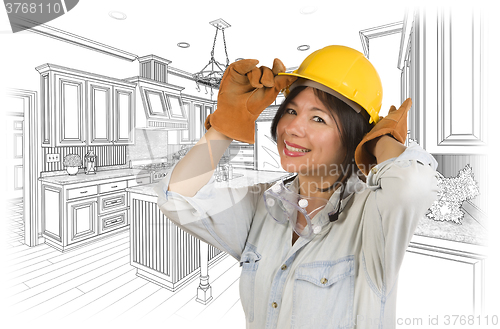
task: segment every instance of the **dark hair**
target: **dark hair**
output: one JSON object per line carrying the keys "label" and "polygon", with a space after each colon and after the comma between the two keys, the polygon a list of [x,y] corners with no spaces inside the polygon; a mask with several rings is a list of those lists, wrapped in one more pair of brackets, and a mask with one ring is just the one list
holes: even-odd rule
{"label": "dark hair", "polygon": [[[360,177],[365,182],[365,177],[361,172],[357,166],[354,159],[354,154],[357,146],[361,141],[366,133],[370,131],[374,124],[369,124],[369,115],[364,111],[358,113],[340,99],[330,94],[317,89],[313,88],[315,95],[331,112],[335,114],[340,121],[338,124],[340,131],[341,142],[346,151],[346,155],[342,164],[342,168],[340,175],[335,183],[329,187],[322,190],[324,192],[336,187],[339,182],[343,185],[348,178],[354,173]],[[271,129],[271,135],[274,141],[277,142],[277,126],[279,121],[285,112],[290,102],[301,92],[307,88],[307,86],[298,86],[293,89],[280,106],[272,122]]]}

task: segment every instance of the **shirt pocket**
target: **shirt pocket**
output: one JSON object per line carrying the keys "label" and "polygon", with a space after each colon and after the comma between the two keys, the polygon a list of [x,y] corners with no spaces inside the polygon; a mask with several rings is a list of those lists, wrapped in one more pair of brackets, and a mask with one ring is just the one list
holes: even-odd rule
{"label": "shirt pocket", "polygon": [[299,266],[296,271],[294,284],[292,318],[291,320],[292,328],[318,328],[327,329],[332,328],[339,329],[352,327],[353,300],[354,294],[354,276],[355,272],[354,261],[354,256],[348,256],[334,261],[321,261],[304,264]]}
{"label": "shirt pocket", "polygon": [[254,308],[255,280],[255,276],[258,268],[261,255],[256,251],[256,247],[248,243],[247,243],[240,259],[240,265],[242,268],[242,272],[240,276],[239,285],[240,299],[248,322],[253,322],[254,318]]}

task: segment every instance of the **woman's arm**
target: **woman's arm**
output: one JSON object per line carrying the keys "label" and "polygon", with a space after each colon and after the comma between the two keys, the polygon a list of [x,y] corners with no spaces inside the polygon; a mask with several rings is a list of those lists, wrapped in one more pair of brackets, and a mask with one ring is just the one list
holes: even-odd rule
{"label": "woman's arm", "polygon": [[220,186],[209,183],[214,181],[212,173],[222,155],[231,142],[229,138],[217,131],[212,126],[202,138],[155,187],[155,191],[158,195],[157,204],[162,213],[172,222],[193,236],[229,254],[237,260],[239,260],[246,243],[258,202],[262,197],[263,191],[267,189],[269,184],[259,184],[235,188]]}
{"label": "woman's arm", "polygon": [[[400,143],[387,136],[381,136],[379,140],[373,144],[374,154],[377,158],[377,170],[371,170],[367,178],[367,186],[371,191],[364,206],[363,217],[363,253],[366,271],[380,293],[389,294],[397,281],[398,273],[408,246],[419,221],[425,214],[427,210],[437,198],[438,188],[436,173],[437,162],[432,156],[415,143],[406,148]],[[401,148],[406,149],[398,156],[397,154]]]}
{"label": "woman's arm", "polygon": [[187,154],[179,162],[172,173],[168,190],[188,197],[192,197],[205,185],[206,185],[212,176],[218,163],[226,150],[233,140],[211,127],[207,132]]}

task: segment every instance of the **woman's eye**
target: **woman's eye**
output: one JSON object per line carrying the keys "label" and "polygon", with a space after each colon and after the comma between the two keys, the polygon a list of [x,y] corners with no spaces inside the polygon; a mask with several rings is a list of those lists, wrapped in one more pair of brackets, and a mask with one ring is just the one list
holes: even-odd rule
{"label": "woman's eye", "polygon": [[288,114],[296,114],[296,111],[292,109],[287,109],[286,112]]}
{"label": "woman's eye", "polygon": [[315,116],[313,119],[314,121],[322,123],[326,123],[325,122],[321,117]]}

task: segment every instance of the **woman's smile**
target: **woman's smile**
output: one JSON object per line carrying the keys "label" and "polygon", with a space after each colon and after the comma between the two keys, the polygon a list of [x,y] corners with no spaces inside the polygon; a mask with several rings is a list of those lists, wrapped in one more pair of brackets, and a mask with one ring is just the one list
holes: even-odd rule
{"label": "woman's smile", "polygon": [[302,156],[311,151],[310,149],[303,148],[302,146],[295,144],[289,142],[285,140],[284,142],[285,146],[283,149],[283,151],[285,155],[293,157]]}

